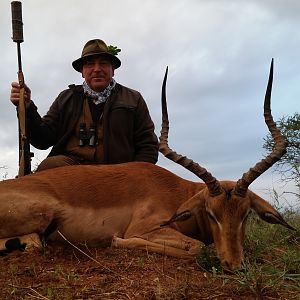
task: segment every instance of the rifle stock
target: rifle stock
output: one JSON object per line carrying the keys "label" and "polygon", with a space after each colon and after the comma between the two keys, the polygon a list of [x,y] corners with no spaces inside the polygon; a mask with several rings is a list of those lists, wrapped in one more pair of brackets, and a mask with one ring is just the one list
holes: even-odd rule
{"label": "rifle stock", "polygon": [[18,177],[23,176],[31,173],[31,159],[30,144],[28,138],[27,131],[26,116],[25,95],[24,78],[23,73],[19,71],[18,74],[18,78],[20,86],[20,98],[18,107],[19,139],[19,168]]}
{"label": "rifle stock", "polygon": [[25,87],[24,76],[22,70],[21,53],[21,49],[20,44],[24,41],[23,36],[22,8],[22,2],[18,1],[11,2],[12,20],[12,27],[13,35],[12,37],[13,41],[17,43],[18,67],[18,79],[20,87],[20,95],[19,104],[17,108],[18,114],[19,141],[19,168],[18,177],[23,176],[31,173],[31,159],[30,144],[28,139],[28,135],[26,123],[26,115],[25,92]]}

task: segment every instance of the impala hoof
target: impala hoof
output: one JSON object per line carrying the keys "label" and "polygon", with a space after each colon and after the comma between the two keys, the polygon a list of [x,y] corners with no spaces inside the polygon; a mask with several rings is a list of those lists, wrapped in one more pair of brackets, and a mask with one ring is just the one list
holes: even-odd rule
{"label": "impala hoof", "polygon": [[36,249],[40,249],[42,248],[42,244],[38,235],[34,233],[22,236],[9,238],[0,240],[0,256],[2,256],[6,255],[11,252],[18,250],[19,251],[25,252],[29,252]]}

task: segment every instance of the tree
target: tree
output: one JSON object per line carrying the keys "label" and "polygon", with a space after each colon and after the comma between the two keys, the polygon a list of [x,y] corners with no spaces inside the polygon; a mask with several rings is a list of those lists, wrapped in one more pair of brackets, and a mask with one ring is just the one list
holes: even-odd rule
{"label": "tree", "polygon": [[[294,180],[297,192],[296,195],[300,200],[300,113],[296,113],[292,116],[286,116],[281,118],[277,123],[278,128],[280,128],[281,132],[288,139],[287,153],[283,156],[281,160],[275,164],[275,172],[278,172],[281,176],[282,181],[289,182]],[[269,133],[264,140],[263,148],[270,152],[271,152],[274,146],[274,141]]]}

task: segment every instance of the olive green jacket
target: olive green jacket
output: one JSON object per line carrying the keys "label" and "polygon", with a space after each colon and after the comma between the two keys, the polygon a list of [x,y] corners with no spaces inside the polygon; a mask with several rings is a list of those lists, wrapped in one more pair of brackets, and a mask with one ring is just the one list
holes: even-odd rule
{"label": "olive green jacket", "polygon": [[[152,121],[146,104],[140,93],[116,83],[116,85],[104,108],[103,117],[103,126],[104,136],[103,140],[104,154],[104,163],[120,163],[132,161],[143,161],[152,163],[156,163],[158,158],[158,141],[154,131],[154,125]],[[70,85],[69,89],[65,90],[57,97],[44,117],[40,116],[33,101],[27,109],[27,118],[30,143],[37,148],[43,150],[53,146],[49,156],[64,154],[65,147],[77,123],[82,111],[84,99],[84,95],[82,86]]]}

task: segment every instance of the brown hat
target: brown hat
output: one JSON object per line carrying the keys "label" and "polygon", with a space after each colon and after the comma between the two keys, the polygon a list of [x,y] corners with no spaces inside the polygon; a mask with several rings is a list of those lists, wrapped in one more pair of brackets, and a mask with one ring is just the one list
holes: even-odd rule
{"label": "brown hat", "polygon": [[115,69],[119,68],[121,64],[121,62],[116,56],[117,54],[120,50],[115,47],[109,46],[116,51],[111,52],[109,47],[105,44],[105,42],[99,39],[94,39],[89,41],[88,41],[83,48],[81,57],[74,61],[73,61],[72,65],[75,70],[79,72],[81,72],[82,66],[85,59],[85,58],[96,55],[99,55],[107,57],[111,62]]}

